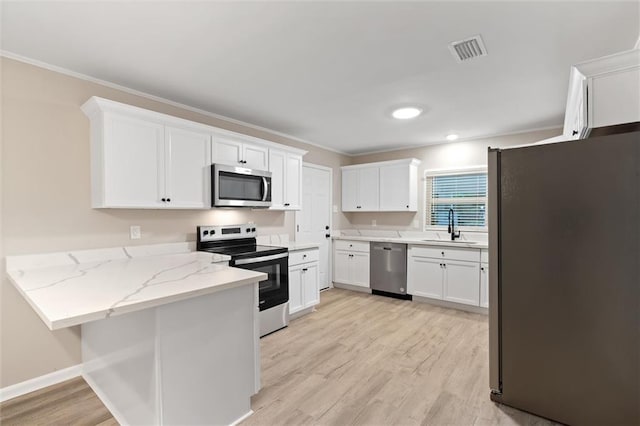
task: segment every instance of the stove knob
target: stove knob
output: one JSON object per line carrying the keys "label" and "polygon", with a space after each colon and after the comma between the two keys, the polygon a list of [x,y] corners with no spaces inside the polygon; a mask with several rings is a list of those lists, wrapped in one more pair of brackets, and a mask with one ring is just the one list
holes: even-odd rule
{"label": "stove knob", "polygon": [[256,232],[256,228],[252,228],[251,231],[252,232]]}
{"label": "stove knob", "polygon": [[209,231],[205,230],[204,229],[203,234],[205,236],[209,234]]}
{"label": "stove knob", "polygon": [[211,230],[210,233],[210,235],[213,235],[217,232],[215,230]]}

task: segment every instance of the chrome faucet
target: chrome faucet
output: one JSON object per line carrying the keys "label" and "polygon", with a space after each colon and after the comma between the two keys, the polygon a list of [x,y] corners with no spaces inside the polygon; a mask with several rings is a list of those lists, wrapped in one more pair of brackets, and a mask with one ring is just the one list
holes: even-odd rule
{"label": "chrome faucet", "polygon": [[448,217],[448,231],[451,235],[451,241],[455,241],[456,238],[460,238],[460,232],[459,230],[456,234],[455,227],[455,215],[454,211],[451,207],[449,210]]}

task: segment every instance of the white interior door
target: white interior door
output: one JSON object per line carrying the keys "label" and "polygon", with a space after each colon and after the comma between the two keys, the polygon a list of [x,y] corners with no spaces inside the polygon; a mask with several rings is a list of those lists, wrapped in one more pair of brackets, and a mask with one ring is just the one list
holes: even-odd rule
{"label": "white interior door", "polygon": [[296,212],[296,241],[316,243],[320,245],[319,268],[319,286],[321,290],[329,287],[331,278],[330,267],[331,240],[329,235],[331,231],[332,175],[332,169],[325,167],[304,163],[302,174],[302,209]]}

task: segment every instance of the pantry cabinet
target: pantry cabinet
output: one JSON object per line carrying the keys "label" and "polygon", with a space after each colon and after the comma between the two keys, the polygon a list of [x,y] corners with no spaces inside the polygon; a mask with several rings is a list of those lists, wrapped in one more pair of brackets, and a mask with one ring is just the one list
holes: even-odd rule
{"label": "pantry cabinet", "polygon": [[569,87],[563,134],[564,139],[580,139],[588,137],[593,129],[615,125],[636,122],[640,121],[640,50],[635,49],[596,59],[577,64],[571,68]]}
{"label": "pantry cabinet", "polygon": [[333,279],[334,283],[343,284],[365,288],[370,288],[369,279],[370,275],[369,271],[370,267],[369,256],[369,243],[358,241],[336,240],[334,244],[334,275]]}
{"label": "pantry cabinet", "polygon": [[319,290],[319,249],[310,249],[290,253],[289,272],[289,311],[290,315],[310,312],[320,301]]}
{"label": "pantry cabinet", "polygon": [[271,149],[269,152],[269,170],[272,174],[272,210],[300,210],[301,206],[302,178],[302,156],[294,153]]}
{"label": "pantry cabinet", "polygon": [[210,208],[210,190],[207,173],[211,152],[211,138],[209,133],[198,127],[167,125],[161,121],[108,109],[93,98],[82,107],[91,120],[91,148],[92,204],[93,208],[147,208],[168,209],[172,208],[195,209]]}
{"label": "pantry cabinet", "polygon": [[418,203],[418,166],[421,162],[416,159],[404,159],[342,167],[342,210],[346,212],[411,211],[417,211]]}

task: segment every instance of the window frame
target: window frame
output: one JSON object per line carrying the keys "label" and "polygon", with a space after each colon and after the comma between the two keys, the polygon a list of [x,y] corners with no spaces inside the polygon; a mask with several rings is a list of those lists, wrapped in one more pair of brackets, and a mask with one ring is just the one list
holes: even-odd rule
{"label": "window frame", "polygon": [[[431,204],[431,198],[427,197],[428,191],[428,178],[430,177],[474,174],[483,173],[488,174],[488,166],[479,165],[475,166],[456,168],[434,169],[424,170],[423,181],[424,209],[424,224],[423,231],[447,231],[447,226],[442,226],[430,225],[427,221],[427,212],[429,211]],[[488,184],[487,186],[487,195],[485,203],[485,210],[487,219],[485,226],[464,226],[456,227],[456,230],[467,232],[488,232]]]}

